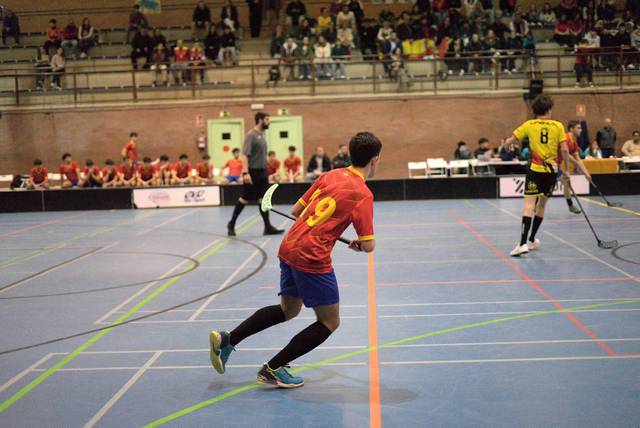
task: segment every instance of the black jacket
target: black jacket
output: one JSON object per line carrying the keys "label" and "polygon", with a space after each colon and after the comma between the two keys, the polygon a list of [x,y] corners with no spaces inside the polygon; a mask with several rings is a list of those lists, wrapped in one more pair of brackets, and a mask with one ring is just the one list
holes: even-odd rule
{"label": "black jacket", "polygon": [[[331,166],[331,161],[327,155],[326,154],[323,158],[322,162],[322,166],[321,168],[323,172],[326,172],[332,169]],[[316,155],[312,156],[310,160],[307,168],[307,172],[310,173],[318,169],[318,165],[316,161]]]}

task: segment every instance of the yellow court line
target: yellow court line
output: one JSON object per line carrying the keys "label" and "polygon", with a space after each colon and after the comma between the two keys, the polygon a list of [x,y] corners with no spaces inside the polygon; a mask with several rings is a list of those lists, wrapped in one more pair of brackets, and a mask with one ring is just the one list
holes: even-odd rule
{"label": "yellow court line", "polygon": [[582,200],[586,202],[615,210],[626,213],[638,216],[640,216],[640,212],[625,208],[620,207],[616,207],[610,206],[605,203],[598,201],[585,197],[578,197]]}

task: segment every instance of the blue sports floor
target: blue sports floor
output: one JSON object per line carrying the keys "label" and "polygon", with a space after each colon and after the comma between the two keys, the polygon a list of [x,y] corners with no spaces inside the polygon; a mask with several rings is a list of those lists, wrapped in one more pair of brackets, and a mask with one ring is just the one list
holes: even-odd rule
{"label": "blue sports floor", "polygon": [[[583,202],[602,240],[618,239],[623,246],[615,252],[599,249],[582,216],[569,213],[562,199],[552,199],[539,235],[543,248],[516,260],[507,256],[518,238],[522,200],[467,200],[376,203],[377,250],[373,256],[352,252],[338,242],[333,256],[341,291],[342,327],[319,348],[294,363],[293,368],[307,383],[298,390],[277,390],[254,383],[257,368],[315,318],[307,308],[298,318],[247,339],[231,356],[226,375],[220,376],[209,366],[208,333],[211,328],[230,329],[259,307],[277,302],[278,271],[276,256],[280,238],[265,238],[255,206],[244,210],[238,242],[222,236],[231,208],[41,213],[0,215],[0,352],[104,327],[175,306],[231,286],[228,290],[187,305],[125,325],[42,346],[0,355],[0,427],[127,427],[150,426],[203,427],[625,427],[640,426],[640,197],[611,197],[625,205],[622,209],[608,208],[592,200]],[[288,226],[288,222],[272,214],[275,225]]]}

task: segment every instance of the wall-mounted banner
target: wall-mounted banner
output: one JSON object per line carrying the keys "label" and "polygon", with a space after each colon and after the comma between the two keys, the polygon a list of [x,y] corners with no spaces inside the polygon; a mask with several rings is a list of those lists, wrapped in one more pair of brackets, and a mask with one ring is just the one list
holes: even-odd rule
{"label": "wall-mounted banner", "polygon": [[136,3],[140,6],[142,13],[150,13],[152,14],[161,13],[162,9],[161,0],[137,0]]}
{"label": "wall-mounted banner", "polygon": [[159,188],[133,189],[133,198],[134,206],[138,208],[182,207],[199,206],[220,206],[220,186],[198,186],[196,187],[177,187]]}
{"label": "wall-mounted banner", "polygon": [[[501,198],[508,197],[523,197],[525,188],[525,176],[508,176],[508,177],[499,177],[499,195]],[[590,194],[589,181],[582,175],[571,175],[571,184],[576,194],[581,195]],[[560,180],[558,180],[554,189],[553,195],[563,195],[563,186]]]}

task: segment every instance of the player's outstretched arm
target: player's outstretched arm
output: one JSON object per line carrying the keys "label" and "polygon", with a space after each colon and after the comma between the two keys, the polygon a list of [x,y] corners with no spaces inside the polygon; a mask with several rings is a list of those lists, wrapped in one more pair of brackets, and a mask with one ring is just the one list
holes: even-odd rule
{"label": "player's outstretched arm", "polygon": [[500,146],[498,151],[502,150],[503,148],[513,144],[519,147],[520,146],[519,141],[514,135],[511,136],[503,140],[502,144]]}
{"label": "player's outstretched arm", "polygon": [[361,241],[359,240],[354,240],[349,244],[349,248],[355,251],[369,253],[374,251],[376,243],[374,238],[370,240]]}

